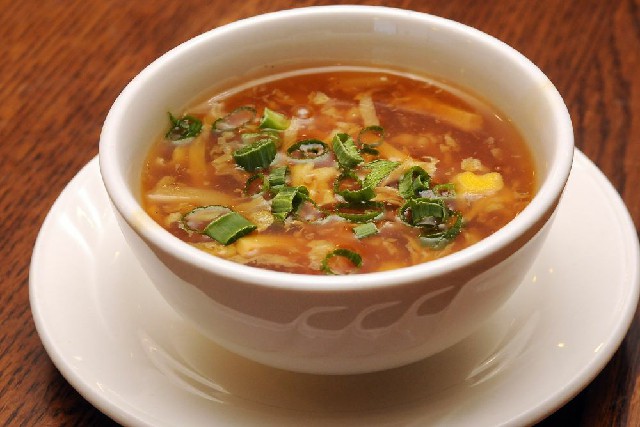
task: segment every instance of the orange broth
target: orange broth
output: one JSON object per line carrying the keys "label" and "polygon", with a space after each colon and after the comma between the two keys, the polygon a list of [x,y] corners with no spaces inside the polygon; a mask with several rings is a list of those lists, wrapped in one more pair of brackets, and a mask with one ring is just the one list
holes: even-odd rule
{"label": "orange broth", "polygon": [[[142,172],[142,203],[147,213],[175,236],[215,256],[251,266],[293,273],[316,274],[376,272],[419,264],[459,251],[486,237],[507,224],[531,201],[536,189],[534,164],[527,146],[511,122],[492,107],[466,92],[426,78],[381,69],[333,67],[303,70],[252,82],[211,96],[180,113],[199,119],[203,125],[197,136],[174,142],[164,135],[156,140],[149,153]],[[225,245],[196,229],[185,227],[184,216],[200,206],[221,205],[243,216],[255,229]],[[249,143],[241,135],[262,132],[274,140],[278,153],[269,165],[249,172],[238,165],[233,153]],[[275,168],[287,166],[285,187],[305,188],[308,196],[299,195],[294,209],[279,216],[273,213],[273,201],[280,187],[268,188],[262,185]],[[377,160],[385,160],[390,170],[373,188],[375,196],[367,201],[346,203],[333,186],[339,179],[338,190],[359,190],[371,169],[366,166]],[[332,144],[337,133],[348,136],[356,143],[362,162],[350,168],[352,176],[338,178],[345,169],[339,164]],[[446,208],[446,222],[434,225],[430,216],[422,224],[409,224],[418,207],[406,208],[409,199],[435,199]],[[412,166],[429,173],[429,189],[441,184],[453,184],[436,193],[420,186],[412,196],[401,196],[400,183]],[[327,153],[315,159],[299,160],[286,152],[297,141],[315,139],[326,143]],[[217,130],[217,120],[232,120],[227,115],[239,108],[254,109],[257,116],[236,130]],[[258,127],[265,107],[287,118],[286,129],[267,131]],[[362,212],[379,209],[379,216],[352,222],[334,212]],[[359,267],[351,257],[327,256],[340,247],[362,257]],[[378,130],[364,142],[373,142],[365,151],[357,138],[362,129]],[[435,244],[429,233],[455,228],[452,233]],[[373,223],[366,236],[355,235],[354,229],[365,223]]]}

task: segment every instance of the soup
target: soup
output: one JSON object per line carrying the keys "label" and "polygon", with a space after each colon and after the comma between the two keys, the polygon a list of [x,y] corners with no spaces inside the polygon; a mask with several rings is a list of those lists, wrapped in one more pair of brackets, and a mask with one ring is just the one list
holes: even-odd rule
{"label": "soup", "polygon": [[509,222],[531,201],[536,189],[534,165],[525,142],[507,118],[467,92],[424,77],[382,69],[351,67],[328,67],[296,71],[260,80],[213,94],[178,114],[168,113],[167,131],[153,143],[142,172],[142,202],[147,213],[176,237],[215,256],[251,266],[285,272],[311,274],[345,274],[374,272],[405,267],[431,261],[468,247],[495,232]]}

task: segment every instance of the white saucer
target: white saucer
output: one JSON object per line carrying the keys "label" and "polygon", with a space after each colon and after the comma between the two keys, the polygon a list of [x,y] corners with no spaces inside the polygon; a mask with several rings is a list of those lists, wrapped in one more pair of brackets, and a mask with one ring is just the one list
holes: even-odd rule
{"label": "white saucer", "polygon": [[410,366],[375,374],[341,377],[302,375],[271,369],[240,358],[216,346],[189,327],[159,296],[132,256],[119,231],[99,175],[97,160],[91,161],[69,184],[52,208],[42,228],[34,250],[30,274],[30,301],[38,332],[50,357],[68,381],[91,403],[118,422],[128,425],[192,426],[383,426],[463,425],[486,426],[531,424],[547,415],[578,393],[604,366],[622,341],[635,312],[640,284],[638,243],[635,229],[620,198],[599,170],[578,151],[566,192],[546,245],[526,280],[506,305],[473,336],[440,354]]}

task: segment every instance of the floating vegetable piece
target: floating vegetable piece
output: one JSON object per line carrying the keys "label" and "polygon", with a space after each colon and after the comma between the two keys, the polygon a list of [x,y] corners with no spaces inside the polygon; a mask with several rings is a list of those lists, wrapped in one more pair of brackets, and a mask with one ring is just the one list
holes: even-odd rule
{"label": "floating vegetable piece", "polygon": [[273,169],[269,175],[268,179],[268,183],[271,188],[280,186],[285,185],[286,181],[286,177],[288,173],[288,166],[282,166]]}
{"label": "floating vegetable piece", "polygon": [[334,136],[332,142],[333,150],[336,156],[338,162],[341,167],[347,169],[352,168],[364,161],[364,160],[358,152],[357,148],[352,138],[347,134],[339,133]]}
{"label": "floating vegetable piece", "polygon": [[232,212],[229,208],[219,205],[211,205],[207,206],[203,206],[195,208],[182,216],[180,226],[187,231],[202,233],[209,224],[221,216],[226,214]]}
{"label": "floating vegetable piece", "polygon": [[264,129],[286,130],[289,127],[290,121],[287,117],[282,114],[265,107],[262,119],[260,120],[259,128]]}
{"label": "floating vegetable piece", "polygon": [[233,152],[233,157],[237,164],[247,171],[253,171],[260,168],[264,169],[267,168],[276,157],[276,145],[272,139],[262,139],[241,148]]}
{"label": "floating vegetable piece", "polygon": [[459,235],[464,225],[464,222],[462,216],[459,212],[453,212],[452,216],[455,218],[454,223],[449,227],[441,231],[437,231],[425,232],[420,236],[420,240],[423,245],[435,250],[440,250],[442,249]]}
{"label": "floating vegetable piece", "polygon": [[361,224],[355,227],[354,227],[353,231],[357,239],[362,239],[376,234],[379,232],[375,224],[371,222]]}
{"label": "floating vegetable piece", "polygon": [[249,196],[258,194],[263,193],[269,190],[269,178],[262,173],[258,173],[248,178],[245,184],[244,190],[244,194]]}
{"label": "floating vegetable piece", "polygon": [[[327,274],[332,275],[336,275],[342,273],[336,273],[329,265],[331,259],[335,257],[339,257],[348,260],[355,269],[359,268],[362,264],[362,260],[361,256],[357,253],[347,249],[339,248],[327,254],[323,260],[321,266],[321,270]],[[344,272],[343,274],[348,274],[348,272]]]}
{"label": "floating vegetable piece", "polygon": [[398,189],[402,197],[406,199],[410,199],[414,197],[417,197],[420,191],[429,190],[430,178],[429,174],[422,168],[418,166],[414,166],[409,168],[400,179]]}
{"label": "floating vegetable piece", "polygon": [[[376,160],[364,166],[370,170],[370,173],[365,176],[364,180],[360,180],[355,172],[348,170],[339,175],[334,182],[334,193],[340,195],[346,202],[364,202],[369,201],[376,196],[375,187],[399,165],[399,163],[386,160]],[[342,188],[342,184],[346,181],[351,181],[354,187],[359,187],[356,189],[346,188]]]}
{"label": "floating vegetable piece", "polygon": [[340,203],[336,205],[334,210],[332,213],[348,221],[355,223],[364,223],[378,219],[382,217],[384,213],[384,204],[380,202],[365,202],[363,203]]}
{"label": "floating vegetable piece", "polygon": [[196,137],[200,134],[202,127],[202,121],[199,119],[189,115],[185,115],[179,119],[175,118],[171,113],[168,113],[171,127],[165,135],[165,138],[175,142]]}
{"label": "floating vegetable piece", "polygon": [[370,173],[365,177],[363,185],[369,187],[375,187],[384,179],[395,169],[400,165],[400,162],[396,162],[387,160],[380,159],[382,160],[375,160],[365,165],[366,168],[370,169]]}
{"label": "floating vegetable piece", "polygon": [[357,137],[357,142],[358,146],[362,149],[366,148],[370,149],[378,146],[384,142],[385,133],[383,127],[374,125],[363,128],[360,132]]}
{"label": "floating vegetable piece", "polygon": [[324,156],[330,151],[326,143],[316,139],[305,139],[307,140],[298,141],[287,149],[288,156],[295,159],[316,159]]}
{"label": "floating vegetable piece", "polygon": [[280,146],[281,140],[279,133],[277,131],[269,129],[265,129],[260,132],[241,133],[240,136],[244,144],[250,144],[260,140],[267,139],[272,139],[277,146]]}
{"label": "floating vegetable piece", "polygon": [[258,227],[256,226],[241,215],[236,212],[229,212],[219,217],[213,221],[204,229],[203,234],[207,235],[222,244],[225,245],[232,243],[239,238],[250,233]]}
{"label": "floating vegetable piece", "polygon": [[253,121],[256,116],[256,112],[255,108],[248,106],[242,106],[237,108],[225,116],[216,120],[213,124],[213,129],[217,132],[222,132],[235,130]]}
{"label": "floating vegetable piece", "polygon": [[456,197],[455,185],[452,183],[447,183],[445,184],[438,184],[433,186],[432,191],[434,196],[439,198],[448,199],[452,199]]}
{"label": "floating vegetable piece", "polygon": [[417,227],[434,227],[446,221],[449,217],[449,209],[444,203],[443,199],[413,198],[406,202],[399,210],[399,215],[402,221],[410,225]]}
{"label": "floating vegetable piece", "polygon": [[[363,182],[358,178],[354,172],[350,171],[345,171],[335,179],[333,188],[334,193],[340,195],[346,202],[365,202],[374,198],[376,194],[374,188],[371,186],[364,186]],[[344,181],[350,181],[359,188],[355,189],[346,189],[341,187]]]}
{"label": "floating vegetable piece", "polygon": [[278,219],[283,220],[298,208],[301,202],[308,198],[308,190],[303,186],[296,187],[282,186],[272,200],[271,210],[273,215]]}

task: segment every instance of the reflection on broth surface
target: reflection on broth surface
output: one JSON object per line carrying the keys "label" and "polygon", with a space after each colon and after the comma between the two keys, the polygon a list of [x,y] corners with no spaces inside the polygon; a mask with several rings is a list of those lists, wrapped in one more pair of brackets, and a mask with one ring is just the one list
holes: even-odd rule
{"label": "reflection on broth surface", "polygon": [[212,96],[178,114],[169,114],[168,131],[153,144],[142,173],[143,204],[148,214],[175,236],[211,254],[240,263],[280,271],[311,274],[341,274],[375,272],[409,266],[436,259],[469,246],[504,226],[529,203],[535,191],[534,166],[529,152],[519,133],[501,113],[465,92],[425,78],[381,69],[334,67],[303,70],[253,82]]}

